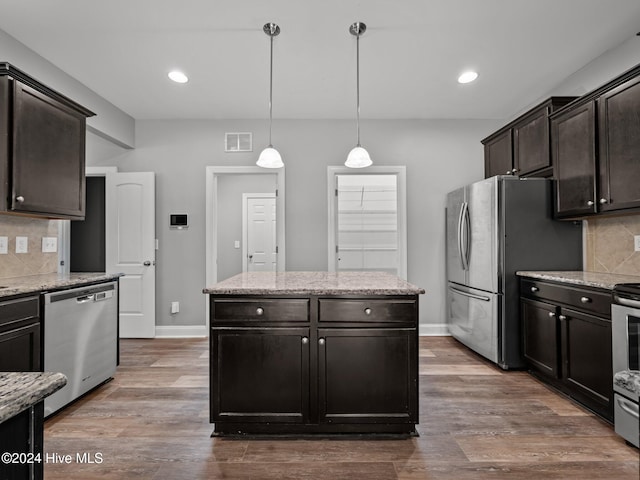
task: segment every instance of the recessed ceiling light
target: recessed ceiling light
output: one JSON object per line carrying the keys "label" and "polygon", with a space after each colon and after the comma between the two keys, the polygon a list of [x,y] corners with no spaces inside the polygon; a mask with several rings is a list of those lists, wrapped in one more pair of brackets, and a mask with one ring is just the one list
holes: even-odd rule
{"label": "recessed ceiling light", "polygon": [[168,77],[173,81],[177,83],[186,83],[188,82],[188,78],[183,72],[177,71],[172,71],[168,73]]}
{"label": "recessed ceiling light", "polygon": [[477,79],[478,75],[478,73],[474,71],[469,71],[462,73],[458,78],[458,82],[462,84],[464,84],[472,82]]}

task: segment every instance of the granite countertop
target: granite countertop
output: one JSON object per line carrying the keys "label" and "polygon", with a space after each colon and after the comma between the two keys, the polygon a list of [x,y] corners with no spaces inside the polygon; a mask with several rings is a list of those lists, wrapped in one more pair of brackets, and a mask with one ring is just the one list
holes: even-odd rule
{"label": "granite countertop", "polygon": [[33,293],[47,291],[70,288],[97,282],[114,280],[123,275],[119,273],[113,274],[102,273],[80,273],[60,274],[54,273],[23,276],[0,279],[0,298],[21,294]]}
{"label": "granite countertop", "polygon": [[36,404],[66,385],[67,379],[65,375],[61,373],[44,372],[0,372],[0,423],[4,422],[24,410]]}
{"label": "granite countertop", "polygon": [[405,295],[424,294],[425,290],[409,283],[396,276],[383,272],[249,272],[239,274],[202,290],[204,294],[259,295],[280,294],[331,295]]}
{"label": "granite countertop", "polygon": [[616,284],[631,283],[640,283],[640,276],[624,275],[606,273],[582,271],[517,271],[516,275],[540,279],[593,287],[611,290]]}

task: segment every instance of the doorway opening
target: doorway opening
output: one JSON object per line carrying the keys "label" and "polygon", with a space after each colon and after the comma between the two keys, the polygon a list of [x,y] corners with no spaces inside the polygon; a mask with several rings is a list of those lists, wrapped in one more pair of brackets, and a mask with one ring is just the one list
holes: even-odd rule
{"label": "doorway opening", "polygon": [[273,196],[273,215],[270,221],[275,222],[275,228],[266,231],[275,236],[275,246],[271,263],[275,263],[274,271],[285,271],[285,190],[284,169],[271,171],[258,167],[206,167],[206,284],[211,285],[243,271],[244,267],[243,263],[248,261],[249,250],[243,229],[243,196],[262,192]]}
{"label": "doorway opening", "polygon": [[328,263],[330,271],[384,271],[406,279],[407,264],[406,255],[406,190],[405,167],[372,167],[363,172],[341,167],[328,167],[329,207],[329,254]]}

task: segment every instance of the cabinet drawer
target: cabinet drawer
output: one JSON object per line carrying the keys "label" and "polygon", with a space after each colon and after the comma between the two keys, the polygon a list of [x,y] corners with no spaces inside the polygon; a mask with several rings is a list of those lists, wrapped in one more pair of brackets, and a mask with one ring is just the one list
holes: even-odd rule
{"label": "cabinet drawer", "polygon": [[0,331],[9,325],[32,318],[39,318],[39,297],[26,297],[3,302],[0,303]]}
{"label": "cabinet drawer", "polygon": [[415,300],[411,299],[319,299],[319,322],[372,322],[415,323],[417,316],[416,308],[417,304]]}
{"label": "cabinet drawer", "polygon": [[213,322],[244,322],[249,321],[272,322],[287,322],[294,321],[305,322],[309,320],[309,299],[264,299],[260,298],[224,299],[217,298],[211,300],[211,311]]}
{"label": "cabinet drawer", "polygon": [[611,313],[611,294],[610,292],[586,288],[562,285],[527,279],[521,280],[521,294],[526,297],[536,299],[543,299],[550,300],[572,306],[581,310],[610,317]]}

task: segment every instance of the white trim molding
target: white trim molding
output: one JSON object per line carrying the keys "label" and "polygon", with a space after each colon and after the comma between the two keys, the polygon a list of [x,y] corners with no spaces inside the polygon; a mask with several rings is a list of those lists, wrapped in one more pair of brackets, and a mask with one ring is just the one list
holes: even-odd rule
{"label": "white trim molding", "polygon": [[155,334],[155,338],[202,338],[208,336],[208,329],[206,325],[156,325]]}
{"label": "white trim molding", "polygon": [[450,332],[446,323],[440,324],[419,324],[419,336],[450,336]]}

